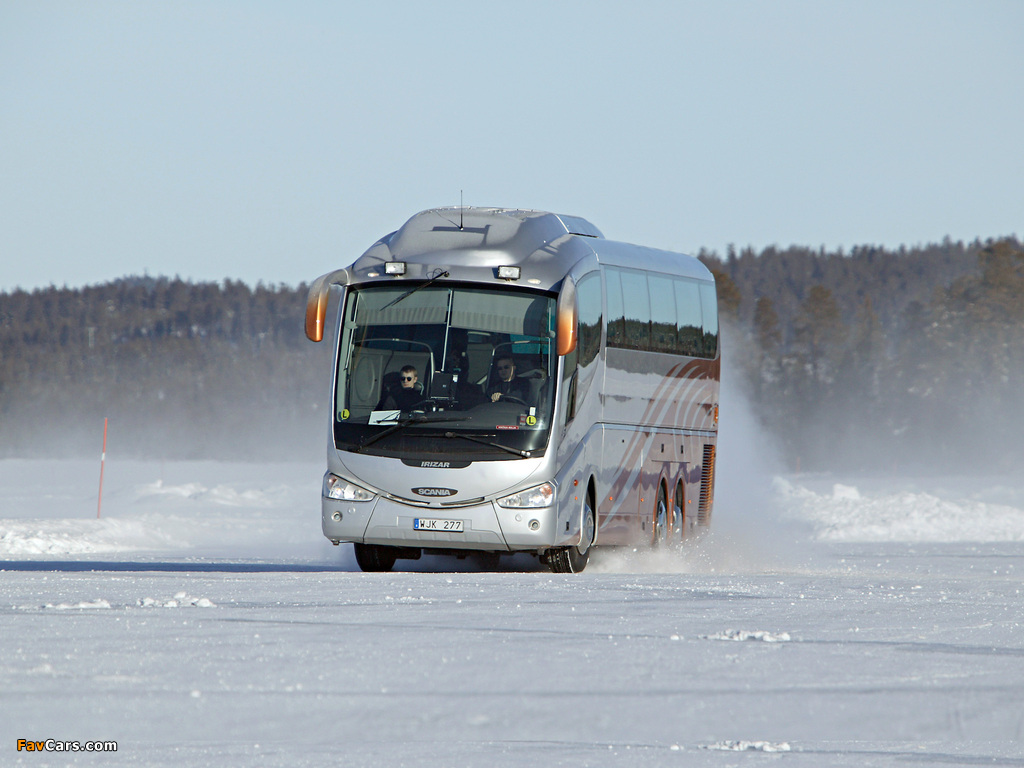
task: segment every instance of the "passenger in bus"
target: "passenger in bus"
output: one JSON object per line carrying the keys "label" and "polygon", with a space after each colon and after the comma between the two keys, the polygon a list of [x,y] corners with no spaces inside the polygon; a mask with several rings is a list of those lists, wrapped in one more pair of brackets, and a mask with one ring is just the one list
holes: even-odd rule
{"label": "passenger in bus", "polygon": [[384,398],[382,406],[384,410],[393,410],[408,411],[423,401],[422,386],[418,381],[418,371],[413,365],[407,365],[401,368],[399,380],[401,386],[392,390]]}
{"label": "passenger in bus", "polygon": [[492,402],[496,402],[505,397],[513,397],[525,403],[529,403],[529,385],[524,381],[515,377],[516,364],[511,356],[504,355],[496,358],[492,378],[492,382],[486,393]]}

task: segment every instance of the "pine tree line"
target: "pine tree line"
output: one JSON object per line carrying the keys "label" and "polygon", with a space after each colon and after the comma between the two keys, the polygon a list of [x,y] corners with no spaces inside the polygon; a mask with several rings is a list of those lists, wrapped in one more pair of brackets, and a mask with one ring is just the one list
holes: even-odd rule
{"label": "pine tree line", "polygon": [[104,418],[110,418],[113,445],[132,455],[150,456],[291,458],[296,451],[308,456],[320,452],[326,429],[319,415],[329,383],[329,351],[306,340],[302,330],[306,286],[251,287],[239,282],[193,284],[179,279],[131,278],[80,289],[56,288],[0,294],[0,456],[44,452],[66,455],[93,449]]}
{"label": "pine tree line", "polygon": [[[950,242],[910,249],[857,248],[848,254],[796,248],[700,256],[716,272],[724,333],[725,375],[737,378],[768,433],[781,446],[791,467],[804,469],[917,467],[1012,468],[1024,452],[1024,249],[1016,239],[966,244]],[[0,457],[41,453],[71,456],[98,449],[103,417],[111,418],[112,449],[138,456],[260,458],[318,457],[324,446],[331,343],[311,344],[302,331],[307,286],[248,286],[240,282],[200,283],[149,277],[124,279],[87,288],[51,288],[0,294]]]}
{"label": "pine tree line", "polygon": [[704,261],[717,273],[723,313],[731,327],[732,348],[726,349],[763,424],[782,446],[791,468],[820,469],[842,467],[1003,471],[1018,466],[1024,451],[1024,251],[1017,239],[965,244],[952,242],[910,250],[855,249],[850,255],[819,253],[796,249],[732,255],[723,261],[704,254]]}

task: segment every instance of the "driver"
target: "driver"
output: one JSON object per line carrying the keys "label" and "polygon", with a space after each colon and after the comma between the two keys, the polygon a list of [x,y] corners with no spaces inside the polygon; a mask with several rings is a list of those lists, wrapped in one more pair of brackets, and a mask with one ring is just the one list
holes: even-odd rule
{"label": "driver", "polygon": [[504,395],[516,398],[524,403],[528,403],[529,386],[524,380],[515,378],[515,363],[512,357],[508,355],[503,355],[496,358],[494,369],[497,375],[496,379],[488,389],[486,393],[492,402],[498,402]]}
{"label": "driver", "polygon": [[413,365],[407,365],[401,368],[400,375],[401,387],[389,393],[383,405],[385,410],[397,409],[403,411],[409,411],[416,405],[423,401],[421,389],[418,385],[418,371]]}

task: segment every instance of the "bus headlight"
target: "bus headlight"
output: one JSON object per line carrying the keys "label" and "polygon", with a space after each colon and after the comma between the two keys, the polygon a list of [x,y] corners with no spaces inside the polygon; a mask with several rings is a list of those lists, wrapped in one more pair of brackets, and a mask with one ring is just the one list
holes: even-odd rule
{"label": "bus headlight", "polygon": [[539,508],[551,506],[554,499],[554,488],[549,482],[499,499],[496,504],[504,508]]}
{"label": "bus headlight", "polygon": [[371,501],[374,497],[373,493],[328,472],[324,477],[322,494],[326,498],[337,500],[353,501],[360,502]]}

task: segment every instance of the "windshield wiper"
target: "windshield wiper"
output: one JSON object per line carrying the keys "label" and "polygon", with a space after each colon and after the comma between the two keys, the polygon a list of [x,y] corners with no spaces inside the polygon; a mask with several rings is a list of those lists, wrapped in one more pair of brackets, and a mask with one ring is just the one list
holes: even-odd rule
{"label": "windshield wiper", "polygon": [[431,418],[425,415],[413,415],[364,440],[353,449],[356,452],[399,430],[417,423],[437,423],[468,420],[471,417],[467,416],[455,417],[451,416]]}
{"label": "windshield wiper", "polygon": [[441,278],[450,276],[448,271],[441,271],[423,283],[419,284],[382,307],[380,311],[385,310],[398,303],[419,290],[428,286],[435,282]]}
{"label": "windshield wiper", "polygon": [[494,442],[468,435],[449,431],[444,433],[444,437],[451,439],[456,437],[501,450],[523,458],[530,458],[533,452],[529,451],[525,451],[513,448]]}

